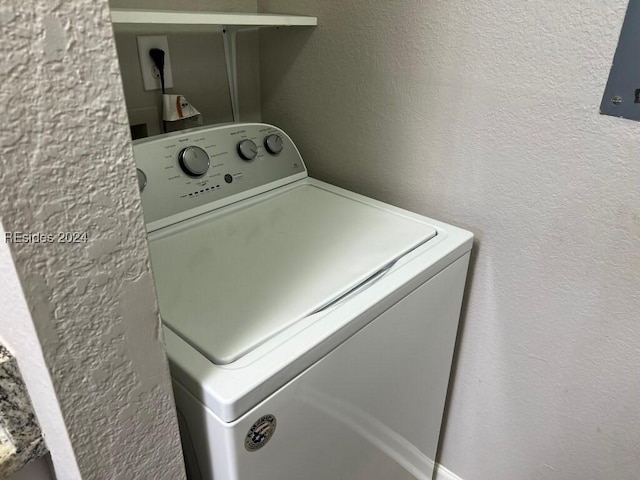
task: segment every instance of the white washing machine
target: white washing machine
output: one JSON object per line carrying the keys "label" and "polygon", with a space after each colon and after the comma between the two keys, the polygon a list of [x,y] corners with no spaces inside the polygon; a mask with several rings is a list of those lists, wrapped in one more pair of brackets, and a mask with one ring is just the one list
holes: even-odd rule
{"label": "white washing machine", "polygon": [[242,480],[386,480],[432,479],[433,471],[472,240],[469,232],[362,196],[309,177],[299,151],[285,132],[267,124],[232,124],[191,130],[138,141],[134,144],[154,274],[170,362],[188,472],[191,479]]}

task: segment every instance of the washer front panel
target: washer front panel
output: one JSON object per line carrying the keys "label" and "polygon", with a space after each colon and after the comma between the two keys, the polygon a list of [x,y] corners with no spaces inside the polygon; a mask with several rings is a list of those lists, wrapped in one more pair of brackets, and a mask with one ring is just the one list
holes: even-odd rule
{"label": "washer front panel", "polygon": [[[298,151],[289,137],[276,127],[264,124],[232,124],[221,126],[209,126],[173,134],[159,136],[134,142],[134,154],[138,168],[146,175],[147,183],[141,195],[145,220],[148,225],[162,220],[171,219],[170,224],[194,216],[224,205],[227,198],[236,201],[237,196],[263,186],[290,178],[294,180],[306,175],[306,169]],[[179,155],[186,147],[200,147],[209,155],[210,165],[205,174],[196,178],[185,173],[179,164]],[[257,156],[249,161],[242,159],[238,152],[238,143],[248,139],[257,145]],[[275,156],[264,148],[264,138],[276,134],[283,140],[283,150]]]}
{"label": "washer front panel", "polygon": [[[385,480],[394,479],[428,480],[432,476],[448,382],[469,255],[467,254],[407,295],[399,299],[366,326],[325,354],[315,363],[271,394],[260,387],[260,399],[249,409],[230,421],[198,401],[202,385],[187,391],[179,381],[174,382],[176,404],[179,412],[183,413],[192,435],[192,444],[200,465],[212,465],[211,469],[203,468],[203,479],[244,480],[258,478],[262,480],[302,479],[306,480],[349,479]],[[257,452],[246,448],[248,435],[251,443],[265,445]],[[212,384],[220,379],[209,369],[206,373]],[[344,473],[359,472],[359,477]]]}

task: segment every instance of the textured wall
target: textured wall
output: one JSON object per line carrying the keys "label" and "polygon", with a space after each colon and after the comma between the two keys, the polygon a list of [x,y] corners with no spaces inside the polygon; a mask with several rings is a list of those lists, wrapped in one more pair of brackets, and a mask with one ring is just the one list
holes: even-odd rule
{"label": "textured wall", "polygon": [[[87,232],[88,243],[47,243],[11,244],[11,250],[59,402],[82,479],[131,478],[179,479],[184,477],[176,419],[150,269],[114,43],[106,1],[84,0],[63,1],[25,0],[0,6],[0,28],[3,40],[0,46],[0,96],[4,109],[4,127],[0,133],[0,209],[5,230],[49,234],[61,232]],[[52,447],[53,461],[60,480],[78,476],[62,472],[66,462],[74,459],[60,457]]]}
{"label": "textured wall", "polygon": [[313,176],[467,228],[476,234],[475,266],[467,294],[463,328],[441,459],[442,463],[466,480],[552,479],[557,480],[637,480],[640,469],[640,287],[640,124],[597,114],[626,6],[622,0],[587,0],[580,2],[493,0],[408,1],[404,2],[259,0],[260,11],[318,14],[319,26],[313,31],[261,32],[262,118],[284,128],[298,144]]}

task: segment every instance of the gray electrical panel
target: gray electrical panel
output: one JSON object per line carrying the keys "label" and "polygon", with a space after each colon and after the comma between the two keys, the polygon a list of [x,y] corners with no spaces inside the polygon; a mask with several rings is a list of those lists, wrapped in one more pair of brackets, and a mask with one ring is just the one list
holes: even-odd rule
{"label": "gray electrical panel", "polygon": [[608,81],[601,104],[600,111],[603,114],[640,121],[640,0],[630,0],[612,65]]}

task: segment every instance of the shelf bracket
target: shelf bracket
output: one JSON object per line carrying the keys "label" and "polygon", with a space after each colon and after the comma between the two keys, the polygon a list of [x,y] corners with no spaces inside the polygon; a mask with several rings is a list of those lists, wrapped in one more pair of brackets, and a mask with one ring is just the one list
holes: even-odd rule
{"label": "shelf bracket", "polygon": [[233,120],[236,124],[240,121],[239,114],[238,75],[237,74],[237,51],[236,44],[238,28],[225,25],[222,29],[223,41],[226,66],[231,102]]}

